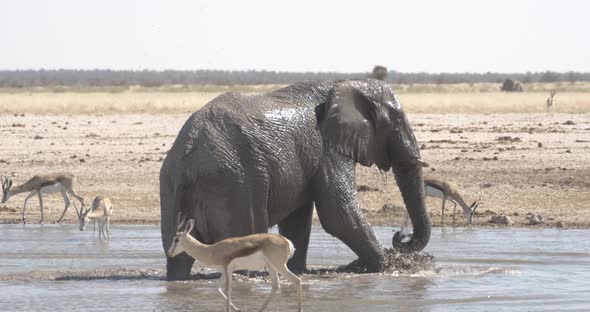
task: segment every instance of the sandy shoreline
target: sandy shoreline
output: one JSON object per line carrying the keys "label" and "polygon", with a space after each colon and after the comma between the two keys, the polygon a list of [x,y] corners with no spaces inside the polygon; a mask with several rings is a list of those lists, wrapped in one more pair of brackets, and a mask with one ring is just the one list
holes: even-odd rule
{"label": "sandy shoreline", "polygon": [[[530,227],[527,217],[531,214],[542,215],[545,223],[534,227],[590,228],[590,114],[410,114],[409,118],[422,148],[422,156],[430,165],[425,174],[449,180],[458,186],[467,202],[480,198],[481,203],[474,221],[477,226],[488,226],[491,216],[505,212],[514,222],[511,226]],[[0,115],[0,175],[13,175],[15,183],[21,183],[35,174],[63,171],[75,174],[78,178],[79,192],[89,202],[97,195],[107,195],[113,200],[114,212],[112,221],[116,223],[159,223],[159,171],[161,163],[181,126],[190,113],[178,114],[46,115]],[[399,226],[403,218],[401,198],[391,173],[381,173],[375,168],[366,168],[358,166],[357,181],[361,206],[372,225]],[[0,206],[0,223],[14,223],[21,221],[22,206],[26,194],[19,194]],[[56,222],[64,206],[60,195],[45,195],[44,199],[46,223]],[[435,225],[440,225],[440,199],[427,199],[428,209]],[[26,214],[28,222],[36,222],[40,217],[37,198],[30,199]],[[67,214],[67,223],[77,223],[73,207]],[[450,224],[453,205],[448,204],[445,220]],[[458,206],[457,225],[465,225]]]}

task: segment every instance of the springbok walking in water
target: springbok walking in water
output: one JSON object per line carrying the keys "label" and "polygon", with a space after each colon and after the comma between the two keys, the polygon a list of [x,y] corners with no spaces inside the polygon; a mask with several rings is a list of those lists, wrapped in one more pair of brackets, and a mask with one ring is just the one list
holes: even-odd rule
{"label": "springbok walking in water", "polygon": [[455,211],[458,203],[462,208],[468,224],[471,224],[473,220],[473,215],[479,204],[479,200],[474,201],[470,206],[466,204],[456,188],[447,182],[436,178],[424,178],[426,196],[433,197],[442,198],[442,204],[441,223],[444,224],[444,218],[445,204],[447,199],[451,200],[454,204],[453,215],[453,223],[455,223]]}
{"label": "springbok walking in water", "polygon": [[43,204],[42,194],[55,193],[60,192],[65,203],[65,207],[60,217],[56,222],[60,222],[63,218],[70,205],[70,201],[68,194],[77,199],[81,204],[81,210],[84,206],[84,199],[76,193],[76,178],[74,175],[66,173],[53,173],[55,174],[36,175],[24,183],[20,185],[12,187],[12,179],[8,177],[3,178],[2,183],[2,189],[3,193],[2,198],[2,203],[4,203],[11,197],[19,193],[30,192],[25,199],[22,214],[23,223],[25,223],[25,213],[28,200],[36,194],[38,195],[40,207],[41,217],[39,223],[43,223],[44,219]]}
{"label": "springbok walking in water", "polygon": [[80,231],[83,231],[88,223],[92,220],[94,225],[93,232],[93,237],[96,230],[96,222],[98,222],[99,232],[99,241],[101,238],[101,233],[104,239],[110,239],[110,217],[112,213],[112,205],[111,200],[107,197],[101,196],[97,196],[93,201],[92,206],[86,210],[82,209],[79,213]]}
{"label": "springbok walking in water", "polygon": [[222,274],[220,280],[225,279],[225,294],[222,290],[218,279],[218,290],[226,300],[226,312],[231,312],[230,307],[238,310],[231,301],[231,292],[232,272],[238,270],[259,270],[268,268],[272,284],[271,294],[263,304],[259,311],[263,311],[268,305],[276,291],[280,287],[278,273],[284,276],[296,287],[298,298],[298,311],[302,311],[302,295],[301,280],[287,268],[287,262],[294,252],[294,247],[288,239],[278,234],[264,233],[226,239],[211,245],[201,243],[190,234],[194,226],[194,220],[190,219],[186,225],[185,230],[181,232],[183,222],[179,222],[176,235],[167,253],[170,258],[184,252],[206,266],[220,270]]}

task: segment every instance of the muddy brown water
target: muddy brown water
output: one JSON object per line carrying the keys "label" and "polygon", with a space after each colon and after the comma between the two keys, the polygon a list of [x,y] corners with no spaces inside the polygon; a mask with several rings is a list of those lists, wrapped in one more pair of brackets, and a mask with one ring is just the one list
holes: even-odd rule
{"label": "muddy brown water", "polygon": [[[590,310],[590,230],[523,229],[435,228],[426,251],[436,257],[434,268],[410,274],[347,274],[303,275],[304,311],[532,311],[575,311]],[[113,239],[107,243],[92,239],[92,232],[81,232],[73,225],[0,225],[0,311],[222,311],[225,303],[217,292],[215,281],[204,279],[181,282],[163,281],[165,261],[161,246],[159,227],[146,225],[112,225]],[[318,227],[313,228],[308,262],[315,267],[326,268],[347,264],[356,258],[342,243],[326,234]],[[235,280],[233,291],[234,303],[244,311],[256,311],[270,291],[270,283],[260,278]],[[268,311],[296,311],[295,290],[284,280]],[[387,248],[391,245],[392,228],[375,227],[376,234]],[[216,276],[212,272],[195,267],[194,274],[202,273],[209,277]]]}

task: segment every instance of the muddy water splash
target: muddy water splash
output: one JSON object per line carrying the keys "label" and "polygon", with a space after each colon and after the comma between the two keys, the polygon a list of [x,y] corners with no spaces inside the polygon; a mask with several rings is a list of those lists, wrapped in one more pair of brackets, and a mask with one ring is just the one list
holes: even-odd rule
{"label": "muddy water splash", "polygon": [[[400,253],[391,248],[385,248],[385,256],[384,273],[387,274],[400,273],[405,274],[409,274],[427,270],[431,270],[435,268],[435,257],[427,252],[407,253]],[[348,264],[340,267],[334,271],[341,273],[355,273],[359,274],[366,273],[366,268],[359,258]]]}

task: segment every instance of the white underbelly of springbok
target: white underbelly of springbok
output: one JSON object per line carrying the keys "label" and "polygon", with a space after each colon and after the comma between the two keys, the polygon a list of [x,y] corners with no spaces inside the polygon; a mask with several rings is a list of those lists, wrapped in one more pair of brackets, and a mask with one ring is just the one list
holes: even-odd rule
{"label": "white underbelly of springbok", "polygon": [[236,258],[229,263],[228,268],[233,271],[238,270],[264,270],[267,266],[267,260],[265,256],[264,256],[262,252],[257,252],[245,257]]}
{"label": "white underbelly of springbok", "polygon": [[41,188],[41,193],[49,194],[52,193],[56,193],[60,192],[65,191],[65,189],[62,184],[58,183],[55,183]]}

